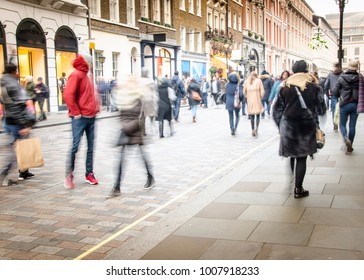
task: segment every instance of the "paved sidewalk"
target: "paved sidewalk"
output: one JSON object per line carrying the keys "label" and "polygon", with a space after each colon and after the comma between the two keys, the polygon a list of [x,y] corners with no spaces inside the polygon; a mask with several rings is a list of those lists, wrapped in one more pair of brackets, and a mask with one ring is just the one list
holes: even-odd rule
{"label": "paved sidewalk", "polygon": [[344,260],[355,259],[364,259],[364,128],[363,117],[359,116],[356,139],[354,145],[355,150],[352,155],[346,155],[340,148],[342,144],[340,134],[330,131],[330,125],[326,130],[327,141],[324,148],[316,155],[314,160],[309,160],[304,185],[311,193],[307,198],[293,199],[293,177],[290,173],[287,159],[282,159],[277,155],[278,137],[274,137],[248,154],[241,157],[241,161],[233,164],[230,172],[190,201],[182,205],[156,223],[145,233],[109,255],[106,259],[206,259],[264,259],[279,259],[283,260],[302,259],[340,259]]}

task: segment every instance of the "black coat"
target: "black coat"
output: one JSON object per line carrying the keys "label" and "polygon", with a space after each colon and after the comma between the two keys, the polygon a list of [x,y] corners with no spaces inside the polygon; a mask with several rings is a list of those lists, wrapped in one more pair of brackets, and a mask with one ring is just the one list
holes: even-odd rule
{"label": "black coat", "polygon": [[[279,128],[280,134],[280,142],[279,155],[286,157],[304,157],[310,155],[312,155],[317,152],[316,141],[316,129],[319,125],[318,120],[318,112],[323,111],[320,107],[325,106],[325,102],[322,95],[321,95],[319,86],[313,82],[308,74],[299,73],[292,76],[286,81],[285,86],[280,89],[278,94],[276,103],[274,104],[273,117]],[[300,102],[299,97],[297,93],[295,84],[290,82],[299,80],[301,79],[300,85],[302,85],[302,81],[307,80],[306,89],[300,91],[307,108],[308,109],[303,109]],[[292,77],[296,79],[291,79]]]}
{"label": "black coat", "polygon": [[359,82],[359,75],[356,71],[348,70],[339,77],[336,84],[332,94],[337,97],[340,98],[340,105],[341,107],[348,103],[354,102],[358,102]]}

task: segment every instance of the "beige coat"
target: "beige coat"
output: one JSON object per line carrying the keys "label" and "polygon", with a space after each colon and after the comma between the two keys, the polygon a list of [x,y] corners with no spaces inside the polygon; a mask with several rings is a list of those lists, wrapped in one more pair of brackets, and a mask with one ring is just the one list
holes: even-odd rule
{"label": "beige coat", "polygon": [[263,108],[262,103],[261,101],[264,95],[264,89],[262,81],[258,78],[256,78],[251,85],[249,79],[245,80],[243,88],[244,90],[243,92],[245,97],[247,101],[247,106],[248,114],[251,115],[257,115],[263,112]]}

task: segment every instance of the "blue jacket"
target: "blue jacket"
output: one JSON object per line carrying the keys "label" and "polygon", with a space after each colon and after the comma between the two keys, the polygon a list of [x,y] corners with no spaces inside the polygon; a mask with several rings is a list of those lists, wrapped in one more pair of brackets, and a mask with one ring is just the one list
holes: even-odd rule
{"label": "blue jacket", "polygon": [[241,101],[242,99],[242,95],[240,94],[239,85],[239,79],[236,73],[231,73],[228,77],[228,81],[229,81],[226,85],[226,109],[230,111],[234,110],[234,100],[235,92],[238,88],[240,99]]}

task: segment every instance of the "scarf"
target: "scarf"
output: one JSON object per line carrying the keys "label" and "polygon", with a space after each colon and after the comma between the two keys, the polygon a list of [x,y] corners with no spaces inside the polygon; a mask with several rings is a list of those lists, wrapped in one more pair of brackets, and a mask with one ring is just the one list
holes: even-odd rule
{"label": "scarf", "polygon": [[359,73],[359,89],[358,100],[357,113],[363,113],[364,111],[364,77],[363,75]]}
{"label": "scarf", "polygon": [[311,75],[307,73],[296,73],[288,78],[285,82],[284,80],[284,86],[290,87],[291,85],[299,87],[301,91],[304,91],[306,88],[308,83],[312,83],[313,81],[313,79]]}

